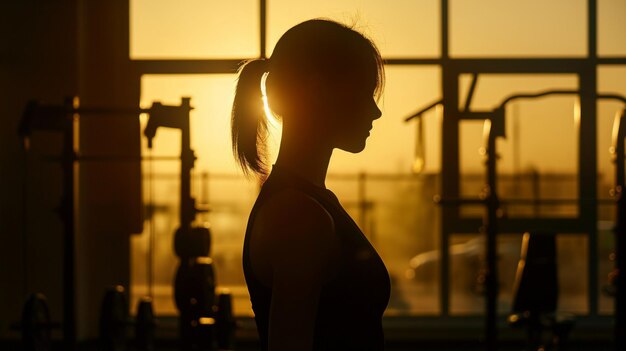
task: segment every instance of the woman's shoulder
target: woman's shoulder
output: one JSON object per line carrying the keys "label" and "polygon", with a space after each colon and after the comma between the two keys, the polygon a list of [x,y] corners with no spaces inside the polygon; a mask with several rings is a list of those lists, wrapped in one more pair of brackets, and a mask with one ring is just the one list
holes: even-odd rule
{"label": "woman's shoulder", "polygon": [[295,188],[286,188],[274,193],[266,199],[258,209],[255,217],[253,229],[257,244],[263,247],[264,256],[269,259],[270,265],[274,267],[274,274],[279,273],[275,270],[285,269],[292,272],[296,266],[303,275],[307,270],[311,274],[317,272],[322,280],[326,281],[330,275],[329,270],[337,264],[340,250],[340,241],[335,232],[335,226],[331,214],[314,198],[302,190]]}
{"label": "woman's shoulder", "polygon": [[261,202],[256,210],[256,222],[259,223],[264,227],[270,226],[279,229],[293,227],[297,228],[301,231],[307,232],[309,227],[334,231],[334,224],[332,216],[324,206],[313,196],[304,190],[294,187],[285,187],[265,195],[265,199]]}

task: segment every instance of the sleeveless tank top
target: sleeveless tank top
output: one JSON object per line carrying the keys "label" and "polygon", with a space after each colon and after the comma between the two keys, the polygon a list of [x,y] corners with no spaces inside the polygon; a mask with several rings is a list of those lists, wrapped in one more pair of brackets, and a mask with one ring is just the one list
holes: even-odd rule
{"label": "sleeveless tank top", "polygon": [[342,207],[334,193],[328,189],[317,186],[294,173],[274,165],[270,174],[262,186],[249,218],[243,246],[243,270],[251,301],[262,351],[268,349],[269,315],[272,291],[254,275],[249,255],[249,243],[252,225],[256,214],[263,202],[281,190],[291,188],[304,192],[320,203],[331,214],[340,243],[340,257],[336,274],[333,279],[321,287],[313,340],[313,349],[326,351],[339,350],[384,350],[384,338],[382,324],[382,316],[390,298],[390,278],[383,261],[356,224]]}

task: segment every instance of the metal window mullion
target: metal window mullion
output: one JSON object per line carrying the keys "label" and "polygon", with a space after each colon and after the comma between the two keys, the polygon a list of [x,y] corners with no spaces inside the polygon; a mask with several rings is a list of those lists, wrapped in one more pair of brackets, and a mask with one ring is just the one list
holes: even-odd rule
{"label": "metal window mullion", "polygon": [[588,56],[579,80],[581,95],[580,109],[579,144],[579,198],[586,198],[592,201],[579,202],[580,216],[588,233],[588,283],[589,315],[596,316],[598,312],[598,286],[597,257],[598,253],[597,236],[597,140],[597,17],[597,0],[588,0],[587,12]]}

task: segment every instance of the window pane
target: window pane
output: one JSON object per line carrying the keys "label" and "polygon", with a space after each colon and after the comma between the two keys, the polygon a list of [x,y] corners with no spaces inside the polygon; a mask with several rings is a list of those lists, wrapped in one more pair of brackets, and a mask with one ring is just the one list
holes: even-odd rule
{"label": "window pane", "polygon": [[589,285],[589,270],[590,264],[588,252],[588,246],[589,240],[587,234],[559,234],[557,237],[557,256],[559,287],[559,296],[558,311],[582,314],[589,313],[589,297],[588,293]]}
{"label": "window pane", "polygon": [[587,54],[587,39],[586,0],[524,0],[450,0],[450,55],[455,56],[475,56],[479,57],[492,56],[583,56]]}
{"label": "window pane", "polygon": [[[485,308],[485,288],[481,281],[481,270],[485,268],[485,242],[484,235],[453,235],[451,239],[450,254],[450,313],[459,315],[484,314]],[[557,312],[588,313],[588,239],[586,235],[564,234],[557,234],[557,251],[558,297]],[[513,290],[516,272],[521,250],[522,236],[518,234],[509,234],[499,233],[497,242],[499,295],[498,300],[498,313],[505,315],[511,312],[513,300]]]}
{"label": "window pane", "polygon": [[388,315],[439,314],[439,283],[440,262],[438,258],[440,227],[440,208],[431,200],[439,190],[439,178],[437,174],[413,175],[399,175],[387,176],[373,174],[366,179],[366,202],[369,206],[368,215],[363,222],[366,234],[383,259],[390,274],[392,285],[391,297],[386,313]]}
{"label": "window pane", "polygon": [[165,0],[130,0],[130,57],[134,59],[231,58],[255,57],[259,55],[259,8],[257,0],[232,0],[228,1],[210,0],[169,1]]}
{"label": "window pane", "polygon": [[624,15],[626,12],[626,3],[622,0],[598,0],[598,28],[598,54],[601,56],[626,56],[626,41],[624,35],[626,32],[626,22]]}
{"label": "window pane", "polygon": [[374,40],[384,57],[397,57],[416,56],[437,57],[440,52],[440,14],[438,0],[395,0],[391,3],[383,0],[345,0],[341,1],[331,0],[307,1],[273,0],[268,2],[268,53],[271,53],[276,43],[282,34],[290,28],[299,23],[309,19],[321,17],[330,18],[349,25],[356,24],[356,28],[364,32]]}
{"label": "window pane", "polygon": [[[485,255],[485,235],[455,235],[451,236],[449,251],[450,263],[450,313],[454,315],[470,315],[485,314],[485,286],[482,282],[484,278],[483,273],[486,268]],[[499,314],[506,314],[511,311],[512,289],[521,246],[521,235],[499,233],[497,243],[498,259],[497,263],[499,292],[497,305]]]}
{"label": "window pane", "polygon": [[[574,96],[555,96],[536,99],[517,99],[507,105],[505,121],[506,137],[498,140],[498,186],[499,196],[503,199],[521,198],[526,199],[552,199],[556,198],[575,199],[578,195],[578,128],[575,114],[578,98]],[[577,77],[573,75],[520,75],[512,74],[504,75],[487,74],[479,76],[471,106],[471,110],[491,110],[497,106],[507,97],[517,93],[533,93],[552,89],[577,90]],[[461,138],[460,149],[462,174],[461,193],[468,196],[477,196],[482,184],[470,181],[473,179],[480,180],[485,184],[484,173],[484,165],[476,150],[482,146],[482,122],[472,122],[468,121],[461,124]],[[508,205],[505,209],[508,215],[513,217],[528,216],[540,217],[563,216],[576,216],[577,208],[576,204],[535,206],[529,205]],[[462,102],[466,96],[468,76],[460,76],[460,95]],[[470,177],[473,172],[479,176]],[[558,142],[554,141],[558,134]]]}
{"label": "window pane", "polygon": [[[483,144],[483,139],[482,135],[483,131],[484,121],[476,120],[461,120],[459,124],[459,193],[462,198],[478,198],[485,187],[486,183],[484,164],[484,159],[479,151]],[[482,217],[484,210],[484,206],[479,204],[460,205],[460,213],[462,217]]]}

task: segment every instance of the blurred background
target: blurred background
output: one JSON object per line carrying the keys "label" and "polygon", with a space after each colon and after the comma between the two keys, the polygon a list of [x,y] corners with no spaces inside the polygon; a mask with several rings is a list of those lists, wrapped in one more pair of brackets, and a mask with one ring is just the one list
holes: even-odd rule
{"label": "blurred background", "polygon": [[[497,194],[504,204],[498,209],[502,223],[496,242],[498,293],[496,302],[500,347],[517,351],[526,345],[526,331],[509,327],[507,320],[513,309],[516,277],[524,232],[543,229],[555,233],[558,285],[558,312],[575,316],[572,349],[613,350],[614,301],[609,276],[614,269],[615,171],[610,152],[615,115],[624,110],[624,101],[594,98],[598,94],[626,95],[626,2],[619,0],[313,0],[191,0],[39,1],[4,1],[0,7],[2,117],[0,158],[0,284],[0,345],[18,349],[21,331],[11,326],[21,319],[24,301],[33,291],[45,294],[52,319],[62,323],[67,313],[64,225],[55,212],[64,195],[63,171],[58,158],[63,153],[64,137],[46,130],[31,133],[27,150],[17,130],[29,99],[62,106],[66,97],[75,97],[71,106],[118,108],[111,116],[73,114],[74,148],[80,160],[73,164],[74,289],[76,346],[88,349],[99,341],[102,299],[107,287],[124,286],[131,315],[144,296],[150,296],[156,321],[157,349],[171,347],[178,336],[174,281],[180,260],[172,246],[180,223],[181,195],[181,130],[159,129],[150,149],[143,134],[154,102],[179,106],[182,97],[190,97],[190,145],[197,159],[189,178],[192,198],[209,209],[194,216],[194,225],[210,225],[216,291],[231,293],[233,315],[238,324],[234,349],[255,349],[255,325],[241,265],[241,252],[247,219],[260,185],[242,175],[231,156],[230,115],[239,63],[247,58],[270,57],[275,44],[285,30],[309,18],[327,17],[353,26],[373,39],[386,61],[386,86],[380,104],[382,118],[376,121],[365,150],[357,155],[335,150],[326,181],[383,258],[392,279],[392,295],[383,320],[390,349],[484,348],[486,242],[483,203],[449,206],[435,203],[435,197],[479,199],[488,181],[485,165],[484,116],[456,117],[461,112],[494,111],[509,95],[557,90],[580,91],[576,94],[513,100],[504,106],[505,138],[497,138]],[[272,125],[269,141],[272,162],[281,139],[279,123]],[[52,329],[53,342],[65,338],[62,327]],[[405,120],[422,108],[442,100],[416,118]]]}

